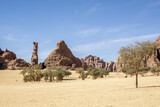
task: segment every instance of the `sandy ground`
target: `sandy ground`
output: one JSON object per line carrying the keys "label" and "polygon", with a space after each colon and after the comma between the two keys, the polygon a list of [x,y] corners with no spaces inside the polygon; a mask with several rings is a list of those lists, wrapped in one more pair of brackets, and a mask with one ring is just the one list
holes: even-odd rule
{"label": "sandy ground", "polygon": [[68,78],[71,80],[67,80],[60,82],[56,83],[56,82],[51,83],[42,81],[38,83],[34,82],[30,83],[23,83],[23,78],[19,73],[20,71],[1,70],[0,73],[0,107],[160,107],[160,76],[151,76],[141,77],[140,75],[139,82],[139,87],[141,88],[135,89],[135,77],[124,78],[124,74],[120,73],[119,74],[115,73],[110,73],[110,75],[105,78],[101,79],[94,80],[90,79],[83,81],[81,79],[77,79],[78,75],[73,72],[73,75]]}

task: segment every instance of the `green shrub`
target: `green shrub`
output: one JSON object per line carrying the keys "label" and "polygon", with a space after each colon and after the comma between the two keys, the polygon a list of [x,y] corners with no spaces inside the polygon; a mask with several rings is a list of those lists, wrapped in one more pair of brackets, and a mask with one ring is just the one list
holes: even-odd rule
{"label": "green shrub", "polygon": [[143,76],[147,73],[149,73],[147,72],[151,69],[148,67],[143,67],[145,68],[140,68],[139,73],[140,74]]}
{"label": "green shrub", "polygon": [[153,67],[153,69],[152,67],[150,71],[155,75],[159,76],[160,68],[160,67]]}
{"label": "green shrub", "polygon": [[65,76],[67,76],[71,75],[71,72],[61,69],[57,69],[59,70],[54,71],[54,76],[55,76],[57,81],[59,81],[63,80],[64,75]]}
{"label": "green shrub", "polygon": [[30,68],[24,68],[21,72],[21,73],[23,76],[24,83],[25,82],[29,82],[36,81],[40,81],[43,76],[42,71],[40,70],[34,70]]}
{"label": "green shrub", "polygon": [[92,80],[93,79],[97,79],[97,77],[98,77],[100,73],[98,69],[96,68],[89,68],[88,71],[89,75],[93,76]]}
{"label": "green shrub", "polygon": [[77,68],[75,69],[76,73],[82,74],[81,73],[85,70],[83,68]]}

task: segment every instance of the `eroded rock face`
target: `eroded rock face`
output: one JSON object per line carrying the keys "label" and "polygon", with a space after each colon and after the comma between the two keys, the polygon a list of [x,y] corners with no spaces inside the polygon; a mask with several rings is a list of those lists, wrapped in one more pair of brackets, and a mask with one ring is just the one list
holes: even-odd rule
{"label": "eroded rock face", "polygon": [[4,62],[8,64],[11,60],[17,59],[16,58],[16,54],[11,51],[10,52],[7,48],[4,52],[3,50],[3,53],[1,57],[6,61]]}
{"label": "eroded rock face", "polygon": [[86,61],[85,63],[83,59],[81,59],[82,64],[82,68],[84,68],[86,70],[88,67],[86,63]]}
{"label": "eroded rock face", "polygon": [[31,66],[33,67],[38,64],[38,42],[33,42],[34,45],[33,50],[32,56],[31,59]]}
{"label": "eroded rock face", "polygon": [[77,58],[73,55],[71,51],[67,46],[63,40],[61,42],[60,40],[57,44],[57,45],[56,49],[53,50],[46,59],[45,58],[44,64],[46,67],[55,66],[70,66],[71,68],[82,67],[82,63],[79,58]]}
{"label": "eroded rock face", "polygon": [[106,70],[110,70],[108,71],[112,72],[116,70],[115,65],[116,64],[112,61],[108,62],[110,63],[106,62],[106,68],[105,66]]}
{"label": "eroded rock face", "polygon": [[22,59],[16,59],[11,61],[8,63],[8,68],[6,69],[15,70],[20,70],[26,67],[29,67],[31,65],[24,60]]}
{"label": "eroded rock face", "polygon": [[0,49],[0,69],[15,69],[15,70],[19,69],[23,69],[23,67],[29,67],[29,63],[26,62],[22,59],[18,59],[16,58],[16,54],[11,51],[10,51],[7,49],[4,51]]}
{"label": "eroded rock face", "polygon": [[86,66],[90,67],[101,68],[105,68],[105,62],[101,59],[100,58],[95,56],[90,55],[86,57],[82,60],[88,65]]}
{"label": "eroded rock face", "polygon": [[4,59],[1,57],[0,58],[0,69],[6,69],[7,67],[7,66]]}

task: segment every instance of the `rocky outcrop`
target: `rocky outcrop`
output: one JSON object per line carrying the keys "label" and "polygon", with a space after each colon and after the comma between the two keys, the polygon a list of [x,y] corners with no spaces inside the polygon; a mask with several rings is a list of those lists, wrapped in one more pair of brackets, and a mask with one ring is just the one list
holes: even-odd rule
{"label": "rocky outcrop", "polygon": [[116,65],[112,60],[110,63],[102,61],[104,60],[99,58],[100,57],[90,55],[81,60],[85,62],[88,67],[102,68],[110,71],[111,72],[116,71]]}
{"label": "rocky outcrop", "polygon": [[25,61],[26,60],[20,59],[16,59],[11,61],[8,63],[8,68],[6,69],[15,70],[20,70],[24,68],[29,67],[30,64]]}
{"label": "rocky outcrop", "polygon": [[10,51],[7,49],[4,51],[0,49],[0,69],[23,69],[23,67],[29,67],[29,63],[26,62],[22,59],[18,59],[16,58],[16,54],[11,51]]}
{"label": "rocky outcrop", "polygon": [[55,66],[68,66],[72,68],[73,69],[77,67],[82,67],[82,63],[79,58],[77,58],[73,55],[71,51],[68,47],[63,40],[61,42],[60,40],[57,44],[57,45],[56,49],[53,50],[46,59],[45,58],[44,64],[46,67]]}
{"label": "rocky outcrop", "polygon": [[33,50],[32,56],[31,59],[31,66],[33,67],[38,64],[38,42],[33,42],[34,45]]}
{"label": "rocky outcrop", "polygon": [[11,51],[10,52],[7,48],[6,50],[2,52],[4,53],[0,56],[6,61],[4,62],[8,64],[11,60],[17,59],[16,58],[16,54]]}
{"label": "rocky outcrop", "polygon": [[4,59],[1,57],[0,58],[0,69],[6,69],[7,68],[7,64],[6,64]]}
{"label": "rocky outcrop", "polygon": [[116,67],[114,66],[116,66],[114,62],[112,61],[108,62],[110,63],[106,62],[106,66],[105,69],[110,71],[111,72],[115,71],[116,69]]}
{"label": "rocky outcrop", "polygon": [[96,56],[88,55],[90,56],[85,57],[83,60],[87,65],[89,67],[101,68],[105,68],[105,62],[103,60]]}
{"label": "rocky outcrop", "polygon": [[84,68],[86,70],[88,67],[86,63],[86,61],[85,63],[83,59],[81,59],[82,64],[82,68]]}

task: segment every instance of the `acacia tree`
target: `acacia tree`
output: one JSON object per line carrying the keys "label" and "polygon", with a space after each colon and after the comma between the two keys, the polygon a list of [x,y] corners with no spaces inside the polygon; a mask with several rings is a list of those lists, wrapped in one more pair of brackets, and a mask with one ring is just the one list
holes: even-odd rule
{"label": "acacia tree", "polygon": [[125,47],[123,47],[119,50],[120,58],[121,56],[120,62],[124,65],[123,68],[129,69],[133,71],[134,71],[134,72],[136,76],[136,88],[138,88],[138,72],[140,72],[142,67],[142,61],[145,66],[144,67],[146,66],[146,60],[148,59],[144,59],[148,56],[150,56],[154,53],[155,47],[153,46],[155,46],[153,42],[148,41],[146,42],[137,42],[134,44],[129,45]]}

